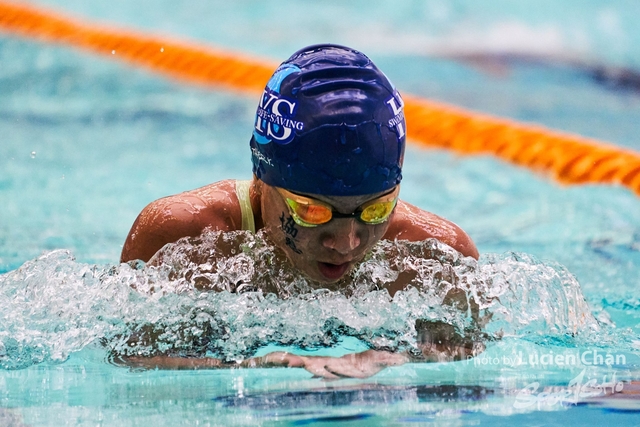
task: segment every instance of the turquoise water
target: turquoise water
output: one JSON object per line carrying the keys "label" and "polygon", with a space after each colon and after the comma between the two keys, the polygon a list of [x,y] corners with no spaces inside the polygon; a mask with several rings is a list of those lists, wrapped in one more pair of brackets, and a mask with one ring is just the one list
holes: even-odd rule
{"label": "turquoise water", "polygon": [[[248,134],[255,110],[255,99],[171,82],[141,70],[62,47],[42,45],[4,35],[0,37],[0,274],[0,424],[27,425],[289,425],[555,424],[583,422],[637,425],[638,404],[623,400],[580,399],[586,404],[548,400],[516,408],[518,392],[535,381],[560,393],[585,370],[581,383],[639,380],[638,337],[640,329],[640,305],[637,294],[640,259],[640,200],[624,188],[597,186],[564,187],[534,173],[485,157],[460,157],[446,152],[408,147],[402,198],[461,224],[474,239],[483,255],[478,265],[459,264],[454,275],[471,283],[471,290],[488,288],[496,300],[483,299],[487,312],[495,313],[486,330],[495,339],[477,360],[439,364],[413,364],[384,371],[367,380],[322,381],[299,369],[230,370],[203,372],[136,372],[109,363],[109,349],[121,349],[119,337],[142,325],[160,323],[170,328],[188,323],[194,333],[222,323],[233,332],[221,341],[183,350],[238,359],[279,346],[313,354],[340,354],[382,344],[400,348],[412,347],[412,322],[417,318],[447,318],[464,326],[466,318],[439,310],[433,272],[452,262],[446,249],[437,249],[443,261],[424,268],[418,258],[400,267],[372,259],[359,274],[360,284],[351,297],[303,292],[282,300],[252,293],[203,295],[192,289],[188,280],[169,279],[165,272],[117,265],[122,243],[137,213],[151,200],[221,179],[250,177]],[[493,114],[533,122],[640,150],[640,91],[615,79],[616,69],[640,70],[640,33],[633,24],[639,8],[634,2],[491,2],[410,2],[372,6],[369,2],[325,2],[323,7],[301,2],[108,2],[52,1],[38,2],[78,16],[242,51],[271,59],[282,59],[304,44],[329,41],[351,45],[368,53],[403,91]],[[259,269],[263,254],[259,246],[227,260],[234,275],[263,274],[284,289],[297,278]],[[370,286],[398,268],[423,270],[415,289],[391,300]],[[579,355],[593,361],[594,351],[623,357],[611,364],[541,363],[542,357]],[[598,66],[610,71],[606,82],[593,78]],[[176,346],[178,337],[169,335],[166,344]]]}

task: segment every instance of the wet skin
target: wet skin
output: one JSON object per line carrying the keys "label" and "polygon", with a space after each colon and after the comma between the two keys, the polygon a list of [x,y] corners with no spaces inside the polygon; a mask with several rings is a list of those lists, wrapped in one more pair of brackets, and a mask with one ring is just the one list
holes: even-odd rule
{"label": "wet skin", "polygon": [[[388,221],[377,225],[367,225],[353,218],[337,218],[316,227],[303,227],[294,222],[285,201],[276,189],[254,178],[249,193],[257,230],[264,229],[270,239],[284,254],[291,265],[314,281],[330,288],[350,271],[380,239],[401,239],[415,241],[436,238],[467,256],[478,258],[478,251],[469,236],[453,223],[400,200]],[[137,218],[124,244],[121,258],[122,262],[140,259],[146,262],[165,245],[186,236],[198,236],[206,229],[229,231],[241,229],[242,220],[241,210],[235,191],[235,180],[226,180],[187,192],[157,200],[146,207]],[[302,367],[316,376],[332,379],[344,377],[367,377],[389,366],[396,366],[413,360],[409,354],[374,350],[338,357],[305,357],[279,352],[246,360],[239,365],[231,365],[214,358],[188,358],[159,355],[151,357],[121,357],[121,361],[129,366],[170,369],[208,369],[238,367]],[[449,324],[420,331],[419,344],[423,354],[420,361],[458,360],[481,351],[481,347],[472,342],[462,343],[445,338],[453,333]],[[386,193],[382,192],[368,195],[343,197],[305,194],[331,205],[336,211],[347,214],[356,211],[361,205]],[[408,281],[400,279],[388,288],[391,296],[403,289]],[[452,304],[466,303],[466,299],[453,298]]]}
{"label": "wet skin", "polygon": [[[435,238],[445,243],[467,256],[478,257],[478,252],[473,242],[465,232],[452,222],[400,200],[393,213],[387,222],[377,225],[364,224],[353,218],[336,218],[327,223],[311,228],[299,226],[291,220],[288,208],[283,198],[274,188],[254,178],[250,192],[250,199],[257,230],[264,228],[270,238],[285,254],[292,265],[313,280],[329,284],[334,283],[349,272],[376,242],[383,238],[416,241]],[[123,247],[121,262],[139,259],[146,262],[167,243],[172,243],[185,236],[198,236],[206,229],[229,231],[241,229],[242,217],[240,207],[235,191],[235,180],[225,180],[200,188],[158,200],[146,206],[134,223]],[[307,194],[329,204],[340,213],[351,213],[366,202],[380,196],[382,192],[363,196],[338,197]]]}

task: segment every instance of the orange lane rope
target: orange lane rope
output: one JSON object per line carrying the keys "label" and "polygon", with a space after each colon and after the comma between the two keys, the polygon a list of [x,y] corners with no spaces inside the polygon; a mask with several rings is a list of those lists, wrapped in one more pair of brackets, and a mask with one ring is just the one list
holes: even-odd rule
{"label": "orange lane rope", "polygon": [[[467,154],[492,154],[505,160],[536,170],[552,174],[558,181],[569,184],[592,183],[623,184],[640,196],[640,154],[601,142],[533,126],[473,113],[451,106],[404,95],[409,140],[423,145],[444,148]],[[253,93],[259,93],[277,65],[210,48],[111,28],[101,28],[29,6],[0,2],[0,31],[48,42],[70,45],[132,63],[185,81],[218,86]]]}
{"label": "orange lane rope", "polygon": [[47,42],[59,43],[73,46],[140,66],[183,80],[203,84],[214,84],[233,89],[255,93],[261,91],[277,65],[222,51],[218,51],[206,46],[199,46],[128,31],[96,26],[92,23],[84,23],[47,11],[40,10],[30,6],[7,3],[0,1],[0,30],[10,33]]}
{"label": "orange lane rope", "polygon": [[640,196],[640,154],[598,141],[550,130],[539,126],[527,125],[504,119],[503,120],[466,111],[442,104],[411,97],[405,96],[405,112],[409,137],[422,144],[450,149],[465,154],[492,154],[507,161],[535,170],[549,173],[560,182],[568,184],[602,183],[625,185]]}

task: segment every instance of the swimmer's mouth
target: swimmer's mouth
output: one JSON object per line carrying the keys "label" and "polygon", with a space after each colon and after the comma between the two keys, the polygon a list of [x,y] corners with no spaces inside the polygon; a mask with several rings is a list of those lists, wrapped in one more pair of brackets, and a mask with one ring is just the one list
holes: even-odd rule
{"label": "swimmer's mouth", "polygon": [[347,262],[340,264],[335,264],[322,262],[318,262],[318,268],[320,272],[326,279],[331,280],[336,280],[342,277],[347,272],[349,268],[351,263]]}

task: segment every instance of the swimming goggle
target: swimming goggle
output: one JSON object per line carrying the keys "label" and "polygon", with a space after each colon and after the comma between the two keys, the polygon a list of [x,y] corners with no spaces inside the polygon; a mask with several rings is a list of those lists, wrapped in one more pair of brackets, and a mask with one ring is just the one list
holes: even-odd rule
{"label": "swimming goggle", "polygon": [[380,224],[388,220],[397,203],[399,190],[399,186],[396,186],[392,191],[368,202],[359,207],[356,211],[348,214],[341,213],[334,210],[332,206],[319,200],[292,193],[282,188],[276,187],[276,189],[284,199],[289,209],[291,216],[298,225],[305,227],[315,227],[328,222],[334,218],[355,218],[365,224],[373,225]]}

